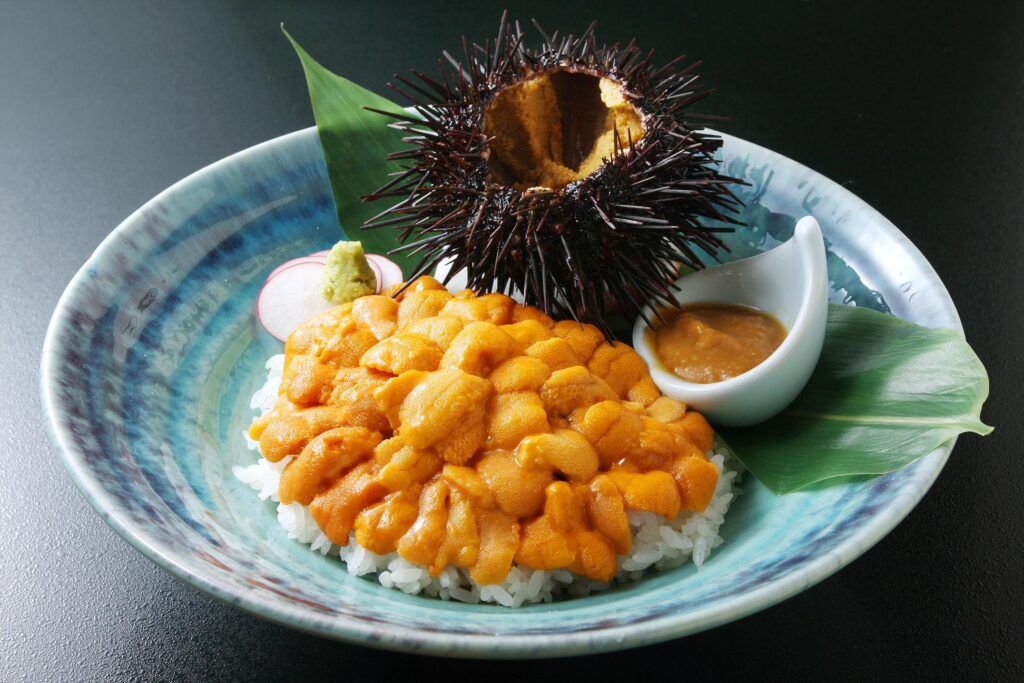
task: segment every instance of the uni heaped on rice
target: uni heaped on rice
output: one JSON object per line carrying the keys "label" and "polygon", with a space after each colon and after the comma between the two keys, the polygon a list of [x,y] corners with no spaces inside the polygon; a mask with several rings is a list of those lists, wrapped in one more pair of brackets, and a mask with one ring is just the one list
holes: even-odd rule
{"label": "uni heaped on rice", "polygon": [[[675,567],[691,561],[699,568],[723,540],[718,531],[734,498],[739,492],[737,481],[740,469],[738,463],[719,453],[709,453],[709,460],[719,469],[718,481],[710,502],[702,513],[682,511],[672,520],[650,512],[627,511],[633,542],[629,555],[617,557],[617,572],[611,582],[597,582],[564,570],[536,570],[515,564],[503,582],[479,587],[464,569],[447,566],[436,576],[431,576],[426,567],[410,563],[394,553],[379,555],[360,546],[352,534],[344,547],[333,544],[315,522],[307,506],[298,503],[282,504],[278,498],[278,485],[283,469],[292,460],[290,456],[273,464],[262,457],[253,465],[233,467],[233,475],[257,492],[261,499],[277,502],[277,520],[290,537],[320,553],[338,556],[351,575],[358,576],[375,575],[381,585],[411,594],[421,594],[470,603],[493,603],[507,607],[518,607],[526,603],[549,602],[569,596],[582,596],[608,588],[614,584],[636,580],[649,571]],[[253,395],[250,406],[262,416],[271,410],[277,400],[285,357],[277,354],[266,363],[268,374],[266,384]],[[246,433],[245,437],[250,451],[259,451],[259,444]]]}

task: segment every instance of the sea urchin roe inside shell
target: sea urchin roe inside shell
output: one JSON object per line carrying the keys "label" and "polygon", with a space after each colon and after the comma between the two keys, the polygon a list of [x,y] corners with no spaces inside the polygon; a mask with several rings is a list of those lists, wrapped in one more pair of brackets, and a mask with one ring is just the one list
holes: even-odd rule
{"label": "sea urchin roe inside shell", "polygon": [[281,477],[280,500],[308,505],[315,521],[334,544],[346,545],[351,533],[362,546],[380,554],[394,553],[437,574],[447,566],[463,567],[478,584],[501,582],[514,562],[536,569],[567,569],[594,580],[607,581],[617,570],[616,554],[628,553],[632,541],[625,512],[633,508],[672,517],[680,510],[704,510],[714,490],[719,470],[705,458],[713,434],[702,416],[657,393],[641,359],[629,346],[608,343],[594,327],[566,321],[555,323],[534,308],[519,305],[504,295],[448,294],[426,278],[399,294],[400,301],[371,295],[309,321],[294,332],[286,347],[285,378],[276,406],[249,429],[267,459],[277,461],[292,456]]}
{"label": "sea urchin roe inside shell", "polygon": [[559,189],[572,182],[589,176],[607,159],[614,155],[616,134],[622,148],[627,148],[630,140],[636,143],[645,133],[638,111],[626,98],[621,84],[611,79],[565,69],[558,69],[538,74],[501,90],[488,105],[484,117],[484,133],[492,138],[489,148],[488,169],[493,180],[523,190],[535,188]]}

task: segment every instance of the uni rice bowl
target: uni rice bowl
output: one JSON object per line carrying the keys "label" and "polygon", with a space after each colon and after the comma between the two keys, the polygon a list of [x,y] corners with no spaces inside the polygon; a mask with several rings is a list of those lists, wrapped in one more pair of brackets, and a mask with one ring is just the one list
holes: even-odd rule
{"label": "uni rice bowl", "polygon": [[[310,514],[309,507],[296,502],[282,504],[278,495],[281,474],[291,457],[272,463],[261,457],[253,464],[234,466],[233,474],[255,491],[260,499],[276,504],[278,522],[291,538],[322,554],[337,556],[350,575],[373,577],[384,586],[405,592],[470,603],[490,603],[512,607],[585,595],[638,579],[648,572],[671,568],[690,562],[700,567],[724,540],[718,533],[733,500],[741,491],[738,485],[743,467],[734,458],[711,451],[708,456],[720,473],[711,501],[702,513],[681,512],[671,520],[652,512],[628,511],[633,547],[628,555],[617,556],[617,569],[612,581],[593,581],[564,569],[544,571],[515,564],[501,583],[479,586],[464,569],[449,566],[433,577],[425,566],[410,563],[394,552],[382,555],[363,548],[351,534],[346,545],[337,545],[330,541]],[[261,417],[273,409],[279,393],[285,356],[281,353],[267,360],[267,381],[251,398],[250,406]],[[259,443],[243,431],[248,450],[241,458],[249,461],[254,450],[259,455]]]}

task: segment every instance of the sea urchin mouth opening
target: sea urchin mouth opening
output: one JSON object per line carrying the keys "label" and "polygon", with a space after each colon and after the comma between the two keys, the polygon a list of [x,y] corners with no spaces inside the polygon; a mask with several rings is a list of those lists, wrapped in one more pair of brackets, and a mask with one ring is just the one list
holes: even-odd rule
{"label": "sea urchin mouth opening", "polygon": [[483,132],[490,138],[486,152],[488,180],[523,191],[534,189],[557,190],[590,175],[616,153],[616,131],[620,149],[627,150],[644,136],[645,130],[639,113],[626,96],[620,82],[584,72],[561,68],[540,73],[500,90],[484,111]]}

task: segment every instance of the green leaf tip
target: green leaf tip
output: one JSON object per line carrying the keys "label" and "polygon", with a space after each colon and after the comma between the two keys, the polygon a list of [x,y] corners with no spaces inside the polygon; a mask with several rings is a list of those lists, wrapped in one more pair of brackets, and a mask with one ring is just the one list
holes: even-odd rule
{"label": "green leaf tip", "polygon": [[[387,182],[389,174],[401,169],[398,162],[387,159],[388,154],[409,148],[402,140],[403,133],[387,126],[387,117],[370,111],[365,107],[404,114],[405,110],[394,103],[326,69],[302,48],[282,23],[281,30],[295,50],[303,69],[339,223],[346,238],[362,241],[365,252],[383,254],[399,246],[395,233],[387,230],[360,230],[361,224],[381,211],[383,207],[363,202],[362,197],[371,194]],[[390,257],[405,271],[413,264],[406,254],[395,254]]]}

